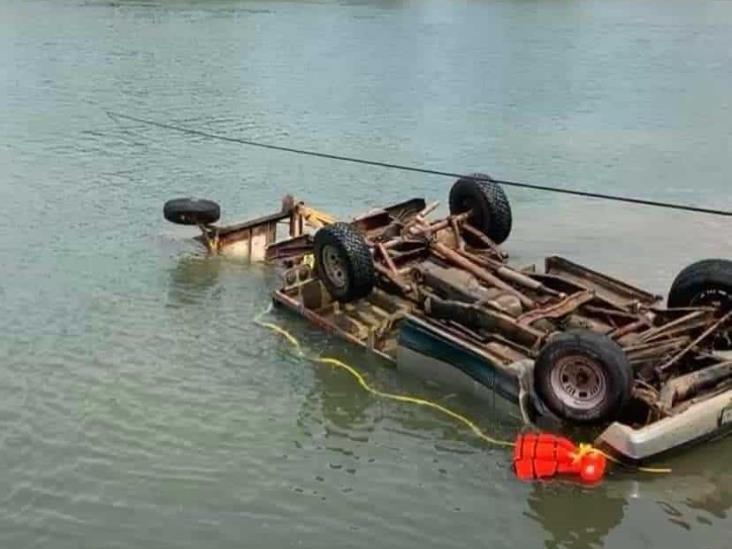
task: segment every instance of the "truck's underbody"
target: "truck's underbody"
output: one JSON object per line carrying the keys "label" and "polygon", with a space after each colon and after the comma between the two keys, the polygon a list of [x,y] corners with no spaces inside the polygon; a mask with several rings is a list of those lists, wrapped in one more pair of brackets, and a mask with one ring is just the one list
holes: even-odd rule
{"label": "truck's underbody", "polygon": [[282,283],[272,298],[322,328],[370,350],[389,361],[422,375],[480,391],[491,390],[519,404],[527,420],[546,415],[567,424],[602,426],[598,441],[626,458],[638,461],[705,437],[721,435],[732,427],[732,358],[726,351],[730,346],[730,308],[717,294],[680,306],[664,307],[659,297],[559,257],[548,257],[542,270],[509,266],[506,255],[496,244],[489,226],[471,207],[459,208],[451,196],[451,215],[434,221],[427,218],[437,205],[415,199],[361,216],[345,225],[286,196],[280,212],[246,223],[222,228],[200,222],[201,241],[212,253],[229,253],[278,264],[282,270]]}

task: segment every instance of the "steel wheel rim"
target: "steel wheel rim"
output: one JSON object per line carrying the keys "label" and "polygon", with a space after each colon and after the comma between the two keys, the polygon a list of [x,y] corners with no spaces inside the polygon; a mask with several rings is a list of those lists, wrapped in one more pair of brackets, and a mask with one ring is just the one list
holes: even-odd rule
{"label": "steel wheel rim", "polygon": [[322,249],[321,254],[321,258],[325,274],[330,282],[337,288],[345,288],[347,284],[347,279],[346,268],[337,249],[331,245],[325,245]]}
{"label": "steel wheel rim", "polygon": [[606,377],[600,364],[591,358],[583,355],[574,355],[560,358],[551,372],[550,379],[552,390],[561,403],[576,409],[590,410],[599,405],[606,397],[607,386]]}

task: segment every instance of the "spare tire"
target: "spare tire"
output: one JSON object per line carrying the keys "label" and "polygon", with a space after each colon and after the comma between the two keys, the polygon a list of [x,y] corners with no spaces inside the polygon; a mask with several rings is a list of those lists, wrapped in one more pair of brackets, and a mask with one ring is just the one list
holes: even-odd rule
{"label": "spare tire", "polygon": [[179,198],[167,201],[164,205],[163,212],[165,219],[173,223],[184,225],[206,225],[214,223],[220,219],[220,206],[215,202],[210,200],[191,198]]}
{"label": "spare tire", "polygon": [[708,259],[691,264],[680,272],[675,279],[669,292],[668,301],[668,307],[684,307],[709,305],[718,306],[724,313],[732,308],[732,261],[721,259]]}
{"label": "spare tire", "polygon": [[452,187],[449,194],[449,208],[452,215],[471,211],[469,223],[482,232],[496,244],[500,244],[506,240],[510,234],[512,226],[512,214],[510,204],[502,187],[485,174],[475,173],[457,180]]}
{"label": "spare tire", "polygon": [[596,424],[610,422],[618,416],[630,398],[633,378],[631,366],[622,348],[607,336],[586,330],[572,330],[553,337],[540,352],[534,366],[534,379],[536,392],[544,404],[561,419],[580,424]]}
{"label": "spare tire", "polygon": [[342,222],[338,222],[319,229],[314,236],[314,253],[316,270],[319,278],[333,298],[341,302],[350,302],[364,297],[370,294],[374,286],[376,276],[371,251],[363,235],[352,225]]}

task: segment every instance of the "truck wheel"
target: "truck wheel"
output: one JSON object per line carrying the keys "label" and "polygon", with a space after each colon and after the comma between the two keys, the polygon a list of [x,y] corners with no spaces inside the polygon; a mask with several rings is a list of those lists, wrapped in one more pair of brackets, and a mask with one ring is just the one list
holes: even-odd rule
{"label": "truck wheel", "polygon": [[314,239],[314,250],[316,270],[319,277],[333,298],[341,302],[350,302],[364,297],[371,293],[375,282],[375,271],[371,251],[362,234],[349,223],[338,222],[319,229],[316,233]]}
{"label": "truck wheel", "polygon": [[[512,214],[510,204],[502,187],[484,174],[476,173],[456,181],[450,190],[449,199],[449,210],[452,215],[472,211],[469,222],[497,244],[504,242],[510,234],[512,226]],[[470,177],[482,178],[477,180]]]}
{"label": "truck wheel", "polygon": [[720,259],[708,259],[691,264],[680,272],[675,279],[671,287],[668,298],[668,307],[681,307],[711,305],[718,306],[724,313],[732,308],[732,261]]}
{"label": "truck wheel", "polygon": [[188,225],[196,225],[201,224],[206,225],[214,223],[220,219],[220,208],[218,204],[210,200],[190,198],[179,198],[167,201],[164,205],[163,212],[165,219],[175,224]]}
{"label": "truck wheel", "polygon": [[[732,261],[721,259],[708,259],[691,264],[680,272],[675,279],[669,292],[668,301],[668,307],[711,306],[719,307],[720,312],[725,313],[732,309]],[[726,330],[722,330],[716,335],[713,344],[714,348],[720,350],[732,350],[732,327],[728,326]]]}
{"label": "truck wheel", "polygon": [[615,419],[631,396],[632,382],[632,369],[624,352],[614,341],[603,335],[585,330],[573,330],[554,336],[540,352],[534,367],[534,379],[536,392],[549,409],[563,419],[574,423],[589,424],[605,423]]}

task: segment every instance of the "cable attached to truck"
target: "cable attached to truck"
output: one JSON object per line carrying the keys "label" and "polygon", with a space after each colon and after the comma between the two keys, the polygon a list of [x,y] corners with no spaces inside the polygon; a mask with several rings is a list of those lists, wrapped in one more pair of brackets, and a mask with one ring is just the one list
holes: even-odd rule
{"label": "cable attached to truck", "polygon": [[[286,146],[275,145],[254,140],[232,137],[177,125],[106,110],[106,114],[117,124],[122,119],[154,127],[215,140],[278,151],[307,156],[416,173],[454,178],[471,178],[477,180],[484,180],[473,175],[469,176],[455,172],[431,169],[388,162],[371,160]],[[721,216],[732,217],[732,211],[624,196],[592,192],[548,185],[541,185],[507,180],[491,179],[504,186],[597,199],[691,212]]]}
{"label": "cable attached to truck", "polygon": [[479,439],[491,445],[514,448],[514,471],[521,480],[531,480],[551,477],[558,474],[575,474],[586,482],[597,482],[602,479],[605,469],[605,460],[640,472],[658,474],[667,474],[671,472],[671,468],[630,467],[605,452],[585,443],[577,445],[565,438],[549,434],[541,434],[531,433],[518,435],[515,441],[503,440],[490,436],[473,421],[461,414],[434,401],[414,396],[385,392],[371,386],[363,375],[354,367],[334,357],[310,356],[305,352],[297,338],[288,331],[274,323],[264,321],[260,318],[270,310],[268,309],[254,319],[255,324],[268,329],[283,337],[294,348],[296,356],[315,363],[326,365],[344,370],[356,380],[360,387],[373,396],[402,403],[416,405],[432,409],[466,426]]}

